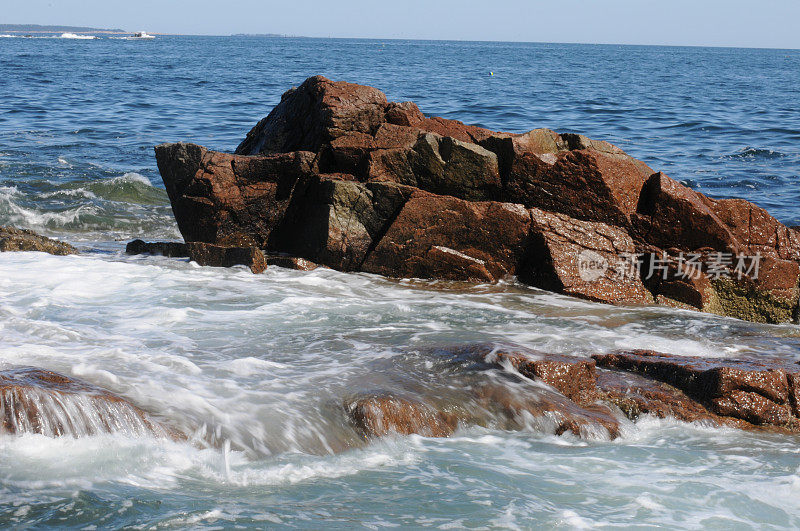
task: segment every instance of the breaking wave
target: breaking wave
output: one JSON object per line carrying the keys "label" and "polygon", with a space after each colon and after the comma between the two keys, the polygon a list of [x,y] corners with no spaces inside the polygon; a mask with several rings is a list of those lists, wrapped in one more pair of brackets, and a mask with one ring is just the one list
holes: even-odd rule
{"label": "breaking wave", "polygon": [[729,155],[726,158],[735,159],[775,159],[787,156],[782,152],[769,149],[762,149],[750,147],[746,147],[737,152]]}
{"label": "breaking wave", "polygon": [[166,192],[162,189],[154,187],[146,177],[137,173],[127,173],[118,177],[57,183],[47,180],[0,183],[0,223],[37,230],[82,233],[99,239],[136,237],[177,238],[177,232]]}

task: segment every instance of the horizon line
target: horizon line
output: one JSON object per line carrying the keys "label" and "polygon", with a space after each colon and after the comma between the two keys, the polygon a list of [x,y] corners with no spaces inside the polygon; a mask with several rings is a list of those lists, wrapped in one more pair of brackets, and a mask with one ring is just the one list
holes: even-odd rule
{"label": "horizon line", "polygon": [[[674,47],[681,48],[707,48],[800,51],[800,48],[769,46],[746,46],[730,44],[692,44],[640,43],[567,41],[503,40],[481,39],[418,38],[390,37],[357,37],[294,35],[268,32],[262,33],[243,32],[222,34],[218,33],[188,33],[166,32],[146,32],[152,35],[169,36],[202,37],[235,37],[312,39],[344,40],[384,41],[452,42],[475,43],[539,44],[589,45],[606,46]],[[122,34],[133,33],[144,30],[126,31],[119,31],[115,29],[96,28],[92,30],[71,32],[78,34],[102,33],[107,34]],[[87,26],[64,25],[22,24],[1,24],[7,26],[11,26],[76,27],[86,28]],[[37,30],[33,31],[17,30],[4,30],[9,33],[58,33],[60,30]]]}

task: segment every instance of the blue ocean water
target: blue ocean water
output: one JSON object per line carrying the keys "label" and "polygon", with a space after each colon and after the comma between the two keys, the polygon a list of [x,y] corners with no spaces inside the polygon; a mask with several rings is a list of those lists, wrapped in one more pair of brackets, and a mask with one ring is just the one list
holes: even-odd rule
{"label": "blue ocean water", "polygon": [[91,252],[77,257],[43,257],[31,252],[0,254],[0,365],[34,365],[74,375],[115,391],[188,431],[204,426],[228,444],[210,448],[120,435],[71,440],[32,436],[0,438],[0,526],[272,527],[293,526],[606,527],[629,525],[724,529],[762,525],[800,527],[800,482],[797,440],[649,420],[628,427],[620,441],[581,441],[529,429],[520,433],[473,427],[446,441],[416,437],[383,440],[339,452],[349,436],[329,407],[353,389],[392,386],[402,377],[426,378],[432,360],[403,354],[404,349],[465,341],[504,341],[556,352],[600,352],[623,347],[651,348],[689,355],[777,355],[800,359],[800,335],[794,325],[768,326],[661,308],[613,308],[559,297],[511,283],[455,289],[438,283],[400,282],[323,270],[307,273],[273,269],[258,277],[239,270],[200,269],[185,261],[122,255],[125,240],[179,238],[153,156],[154,144],[183,140],[231,151],[288,88],[315,74],[379,87],[393,101],[415,100],[423,112],[516,133],[543,126],[613,142],[634,156],[713,197],[740,197],[756,202],[788,225],[800,225],[800,51],[591,45],[163,36],[151,41],[0,38],[0,223],[35,229],[73,242]]}

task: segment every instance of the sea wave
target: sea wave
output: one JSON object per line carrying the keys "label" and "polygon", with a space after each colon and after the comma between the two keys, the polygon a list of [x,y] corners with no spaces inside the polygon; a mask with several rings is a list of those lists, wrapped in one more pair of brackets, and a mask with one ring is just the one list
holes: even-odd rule
{"label": "sea wave", "polygon": [[748,146],[735,153],[726,156],[726,158],[733,159],[773,159],[782,158],[787,155],[781,152],[769,149],[765,149],[750,147]]}
{"label": "sea wave", "polygon": [[57,37],[63,39],[86,40],[94,40],[99,38],[92,35],[82,35],[71,33],[64,33]]}
{"label": "sea wave", "polygon": [[0,182],[0,223],[47,232],[67,231],[73,233],[85,233],[86,237],[97,237],[101,240],[132,237],[173,238],[178,236],[168,199],[165,191],[152,185],[145,176],[133,172],[114,177],[66,182],[55,182],[48,180],[24,181],[13,184]]}

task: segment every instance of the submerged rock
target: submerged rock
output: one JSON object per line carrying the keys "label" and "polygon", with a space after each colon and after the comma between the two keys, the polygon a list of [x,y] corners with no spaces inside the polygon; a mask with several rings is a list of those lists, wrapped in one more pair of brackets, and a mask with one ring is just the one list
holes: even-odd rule
{"label": "submerged rock", "polygon": [[79,437],[107,433],[121,433],[134,436],[152,435],[161,437],[182,438],[180,434],[165,427],[153,419],[145,412],[122,398],[96,386],[50,371],[30,367],[0,371],[0,434],[13,434],[34,433],[52,437],[65,436]]}
{"label": "submerged rock", "polygon": [[77,254],[78,250],[69,244],[48,238],[29,230],[0,226],[0,252],[9,251],[38,251],[61,256],[73,254]]}
{"label": "submerged rock", "polygon": [[158,164],[184,241],[226,246],[246,246],[296,256],[343,271],[365,271],[390,276],[492,282],[512,275],[533,286],[598,302],[617,304],[663,304],[763,322],[797,321],[800,305],[800,235],[746,200],[713,200],[648,167],[613,145],[574,134],[538,129],[522,134],[496,132],[452,120],[425,117],[412,102],[392,103],[376,88],[329,80],[317,75],[285,94],[274,110],[250,131],[234,154],[217,153],[192,144],[164,144],[155,149]]}
{"label": "submerged rock", "polygon": [[454,431],[458,422],[455,417],[436,410],[421,402],[405,398],[388,395],[375,395],[361,397],[346,401],[344,407],[354,426],[366,437],[379,437],[392,434],[403,435],[417,434],[430,437],[449,437]]}
{"label": "submerged rock", "polygon": [[740,419],[754,425],[782,427],[800,432],[800,414],[797,401],[800,390],[800,365],[775,362],[764,362],[753,360],[737,360],[676,356],[648,351],[632,351],[593,356],[600,366],[640,374],[654,380],[668,384],[681,391],[719,416]]}
{"label": "submerged rock", "polygon": [[614,439],[622,434],[624,417],[635,422],[645,415],[711,426],[724,426],[738,429],[800,434],[800,365],[773,360],[740,360],[678,356],[648,351],[623,351],[589,357],[545,353],[522,348],[477,344],[435,349],[429,352],[436,370],[450,375],[442,393],[426,397],[418,385],[410,385],[406,390],[412,398],[389,392],[369,394],[345,402],[345,409],[353,425],[366,437],[413,433],[434,437],[449,437],[457,427],[474,425],[507,430],[531,429],[557,435],[568,433],[581,438]]}

